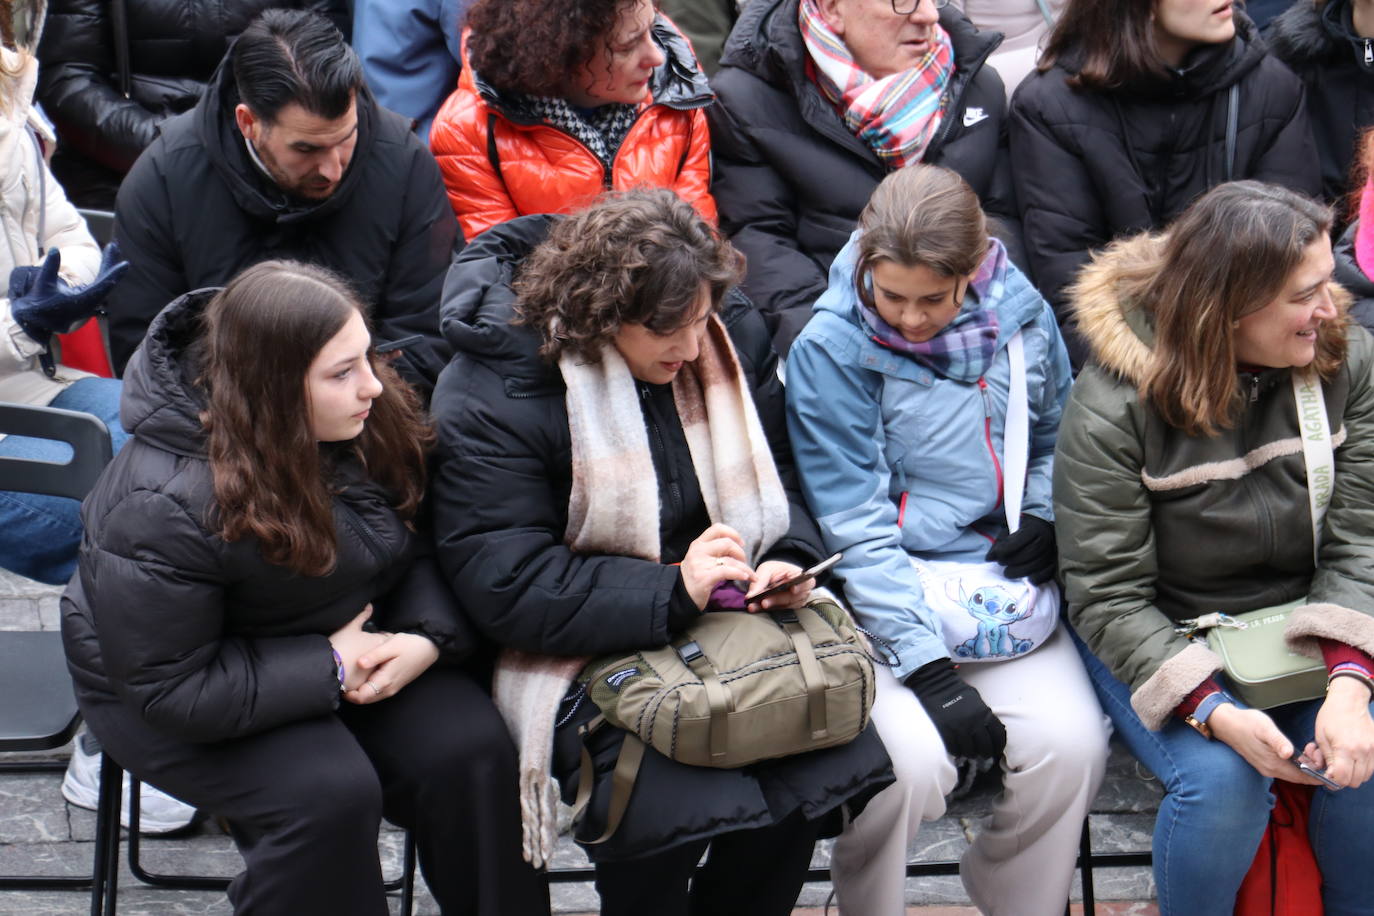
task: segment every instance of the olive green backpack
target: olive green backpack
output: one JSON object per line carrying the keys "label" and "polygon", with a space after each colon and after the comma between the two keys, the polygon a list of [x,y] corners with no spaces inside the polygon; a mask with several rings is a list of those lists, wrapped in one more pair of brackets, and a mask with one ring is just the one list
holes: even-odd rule
{"label": "olive green backpack", "polygon": [[848,613],[830,598],[816,597],[804,608],[758,612],[708,611],[667,647],[608,655],[591,661],[578,679],[602,713],[581,727],[583,742],[581,775],[575,808],[580,815],[591,795],[594,773],[585,738],[608,723],[628,732],[615,769],[606,829],[593,843],[605,842],[614,834],[626,809],[646,744],[673,760],[690,765],[728,769],[850,742],[867,726],[874,697],[874,667],[862,637]]}

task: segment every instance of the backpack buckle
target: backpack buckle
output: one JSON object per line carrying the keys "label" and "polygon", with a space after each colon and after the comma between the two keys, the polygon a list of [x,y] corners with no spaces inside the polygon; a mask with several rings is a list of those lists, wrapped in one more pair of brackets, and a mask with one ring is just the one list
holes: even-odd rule
{"label": "backpack buckle", "polygon": [[689,667],[697,660],[704,657],[704,653],[695,641],[689,641],[682,645],[675,647],[675,650],[683,662]]}

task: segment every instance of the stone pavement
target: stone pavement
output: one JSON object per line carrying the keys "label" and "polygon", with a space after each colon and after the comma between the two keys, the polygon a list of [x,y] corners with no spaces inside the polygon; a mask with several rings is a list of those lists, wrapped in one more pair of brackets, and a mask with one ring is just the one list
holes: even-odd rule
{"label": "stone pavement", "polygon": [[[0,874],[79,874],[91,870],[94,813],[68,805],[59,794],[59,773],[20,774],[0,773]],[[1114,747],[1106,783],[1095,804],[1092,820],[1093,851],[1147,850],[1160,789],[1123,750]],[[232,843],[216,823],[207,820],[187,836],[167,839],[147,838],[142,843],[144,866],[153,871],[230,875],[242,866]],[[916,862],[957,859],[988,814],[994,790],[986,789],[951,804],[947,816],[923,828],[913,853]],[[231,910],[222,892],[173,891],[143,886],[133,879],[125,864],[120,880],[119,911],[126,916],[171,916],[175,914],[229,914]],[[60,591],[0,571],[0,630],[57,629]],[[1098,916],[1154,916],[1153,881],[1147,868],[1095,869],[1094,880]],[[924,916],[976,916],[956,876],[908,879],[909,913]],[[84,892],[46,891],[0,891],[0,916],[64,916],[89,912],[89,895]],[[590,883],[554,885],[554,913],[570,915],[596,913],[598,900]],[[818,882],[805,886],[795,916],[822,916],[830,885]],[[388,826],[381,836],[385,872],[394,875],[400,858],[401,833]],[[585,866],[587,860],[571,841],[563,841],[556,856],[555,867]],[[416,914],[437,914],[433,899],[423,892],[417,901]],[[829,842],[818,844],[814,864],[828,865]],[[65,761],[67,748],[36,757]]]}

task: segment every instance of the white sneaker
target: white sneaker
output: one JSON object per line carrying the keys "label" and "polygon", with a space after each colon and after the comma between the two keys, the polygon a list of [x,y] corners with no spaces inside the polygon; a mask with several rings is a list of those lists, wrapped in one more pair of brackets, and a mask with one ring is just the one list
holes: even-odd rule
{"label": "white sneaker", "polygon": [[[73,750],[61,787],[62,796],[73,805],[92,810],[97,810],[101,754],[98,742],[89,732],[83,732],[74,743]],[[194,822],[196,814],[195,808],[144,782],[140,786],[140,803],[139,832],[144,835],[162,835],[184,830]],[[130,776],[125,772],[122,783],[121,825],[127,829],[129,825],[128,795]]]}

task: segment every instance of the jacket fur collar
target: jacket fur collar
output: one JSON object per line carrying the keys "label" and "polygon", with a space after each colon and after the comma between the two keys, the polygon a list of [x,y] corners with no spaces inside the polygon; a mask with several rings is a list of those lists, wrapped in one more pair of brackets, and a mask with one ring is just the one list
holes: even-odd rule
{"label": "jacket fur collar", "polygon": [[[1144,265],[1157,260],[1163,245],[1164,235],[1142,235],[1118,241],[1094,258],[1081,272],[1069,293],[1079,332],[1087,343],[1094,358],[1100,366],[1136,386],[1144,380],[1152,358],[1154,337],[1153,318],[1141,308],[1121,298],[1120,285],[1124,277]],[[1347,315],[1353,296],[1334,281],[1331,285],[1331,295],[1340,315]],[[1319,331],[1322,336],[1346,334],[1342,321],[1325,322]]]}
{"label": "jacket fur collar", "polygon": [[1300,66],[1312,65],[1337,60],[1343,55],[1353,53],[1362,61],[1364,39],[1356,36],[1348,25],[1350,16],[1348,0],[1330,0],[1321,9],[1310,2],[1295,3],[1276,18],[1266,33],[1272,51],[1278,57],[1291,65]]}

